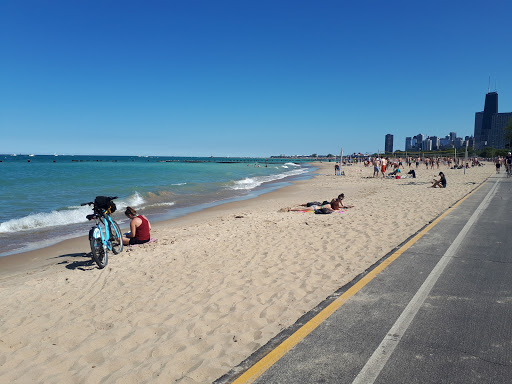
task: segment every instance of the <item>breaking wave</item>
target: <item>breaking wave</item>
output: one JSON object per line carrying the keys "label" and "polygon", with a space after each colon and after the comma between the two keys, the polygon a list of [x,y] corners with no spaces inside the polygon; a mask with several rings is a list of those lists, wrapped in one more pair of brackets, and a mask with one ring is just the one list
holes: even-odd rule
{"label": "breaking wave", "polygon": [[[59,226],[62,226],[87,222],[86,216],[92,212],[90,206],[71,206],[63,209],[32,214],[21,218],[9,220],[5,222],[0,223],[0,233],[9,233],[36,230]],[[155,206],[173,206],[174,202],[165,200],[172,196],[172,193],[160,192],[159,194],[149,193],[144,198],[140,193],[136,192],[134,194],[124,199],[120,199],[114,200],[118,211],[122,212],[129,206],[136,208],[141,208],[148,205]]]}
{"label": "breaking wave", "polygon": [[287,177],[300,175],[306,173],[307,169],[301,168],[299,169],[291,170],[280,174],[247,178],[240,180],[234,182],[234,185],[230,186],[230,189],[237,190],[250,190],[255,188],[265,183],[283,179]]}

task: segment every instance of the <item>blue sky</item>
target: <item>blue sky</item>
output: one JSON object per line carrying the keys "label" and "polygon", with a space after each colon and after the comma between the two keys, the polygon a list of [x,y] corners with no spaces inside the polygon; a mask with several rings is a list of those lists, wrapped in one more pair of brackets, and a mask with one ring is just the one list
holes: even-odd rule
{"label": "blue sky", "polygon": [[153,155],[178,156],[256,156],[339,153],[341,145],[346,153],[383,151],[385,133],[395,134],[395,149],[403,149],[405,137],[417,134],[444,136],[453,130],[460,136],[473,134],[475,112],[482,110],[490,76],[492,85],[497,84],[500,112],[512,112],[512,51],[510,23],[512,1],[319,1],[12,1],[0,0],[0,153]]}

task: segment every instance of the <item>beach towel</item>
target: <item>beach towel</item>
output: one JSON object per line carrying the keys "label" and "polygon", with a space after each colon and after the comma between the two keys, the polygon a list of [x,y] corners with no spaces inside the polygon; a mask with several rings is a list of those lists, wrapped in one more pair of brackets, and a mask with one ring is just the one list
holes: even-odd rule
{"label": "beach towel", "polygon": [[[297,210],[299,211],[294,211],[292,212],[308,213],[316,213],[315,211],[309,210]],[[338,210],[334,211],[329,213],[342,213],[346,211],[347,210]]]}

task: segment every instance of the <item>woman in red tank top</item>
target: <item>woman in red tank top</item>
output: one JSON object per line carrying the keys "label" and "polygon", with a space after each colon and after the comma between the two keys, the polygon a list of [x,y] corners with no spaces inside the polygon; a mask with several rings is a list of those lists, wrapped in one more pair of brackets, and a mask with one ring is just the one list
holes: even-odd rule
{"label": "woman in red tank top", "polygon": [[145,216],[141,215],[137,215],[137,213],[132,207],[127,207],[125,213],[126,216],[131,220],[130,224],[130,228],[131,232],[126,236],[128,237],[123,237],[123,245],[129,245],[142,244],[148,242],[150,239],[150,234],[151,226],[149,222]]}

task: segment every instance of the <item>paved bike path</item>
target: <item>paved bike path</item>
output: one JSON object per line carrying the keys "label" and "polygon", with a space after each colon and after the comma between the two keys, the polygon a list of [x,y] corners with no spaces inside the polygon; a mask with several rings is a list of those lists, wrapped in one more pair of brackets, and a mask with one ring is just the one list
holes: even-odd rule
{"label": "paved bike path", "polygon": [[388,266],[289,351],[261,374],[261,369],[250,381],[242,380],[243,376],[236,382],[281,383],[512,383],[512,180],[497,174],[466,199]]}

